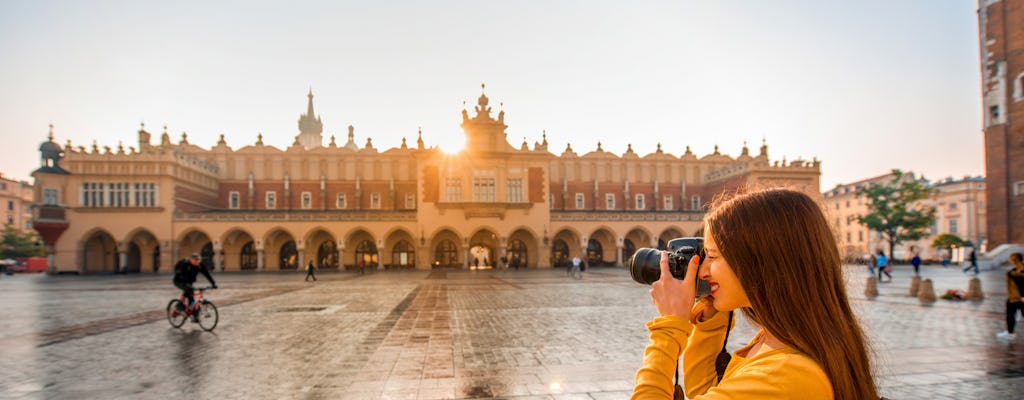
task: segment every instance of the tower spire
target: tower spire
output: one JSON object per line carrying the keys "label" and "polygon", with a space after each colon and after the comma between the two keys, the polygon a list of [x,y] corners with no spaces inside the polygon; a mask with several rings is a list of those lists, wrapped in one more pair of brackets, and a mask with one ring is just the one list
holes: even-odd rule
{"label": "tower spire", "polygon": [[310,86],[307,96],[308,97],[307,110],[305,114],[300,116],[298,123],[299,132],[294,141],[307,149],[311,149],[321,147],[322,143],[322,137],[323,125],[321,119],[314,113],[313,100],[314,95]]}

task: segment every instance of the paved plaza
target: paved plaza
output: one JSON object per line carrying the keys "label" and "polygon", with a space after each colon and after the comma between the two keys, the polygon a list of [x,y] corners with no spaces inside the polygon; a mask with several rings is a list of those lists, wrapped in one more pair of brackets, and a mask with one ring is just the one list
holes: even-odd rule
{"label": "paved plaza", "polygon": [[[220,323],[212,334],[189,322],[181,329],[171,328],[164,317],[164,305],[177,294],[168,275],[48,276],[24,274],[0,277],[0,302],[6,310],[0,321],[0,399],[140,398],[261,399],[449,399],[478,398],[551,399],[627,399],[648,338],[644,323],[656,315],[645,286],[632,282],[624,268],[594,268],[581,281],[568,278],[563,270],[519,270],[379,272],[364,274],[322,272],[319,282],[303,282],[304,273],[223,273],[216,276],[221,289],[208,293],[220,310]],[[1005,285],[1000,271],[985,271],[980,275],[987,298],[980,302],[939,301],[927,305],[908,295],[910,267],[898,266],[893,283],[879,284],[880,296],[872,301],[864,298],[865,267],[849,265],[846,269],[853,304],[869,333],[882,393],[892,399],[1019,399],[1024,391],[1024,335],[1011,342],[998,341],[993,334],[1004,329]],[[928,267],[922,273],[933,280],[939,294],[950,288],[967,289],[969,277],[956,268]],[[729,346],[733,351],[751,338],[755,330],[741,319]]]}

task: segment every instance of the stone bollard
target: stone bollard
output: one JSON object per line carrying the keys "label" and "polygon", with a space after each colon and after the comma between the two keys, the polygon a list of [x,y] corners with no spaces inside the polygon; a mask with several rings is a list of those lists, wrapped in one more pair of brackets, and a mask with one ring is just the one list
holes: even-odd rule
{"label": "stone bollard", "polygon": [[980,279],[975,277],[970,280],[966,297],[970,300],[984,300],[984,295],[982,291],[981,283]]}
{"label": "stone bollard", "polygon": [[909,291],[909,295],[913,297],[913,296],[917,296],[918,293],[921,280],[920,276],[916,275],[915,274],[912,278]]}
{"label": "stone bollard", "polygon": [[936,301],[936,297],[932,281],[931,279],[925,279],[921,281],[917,294],[918,299],[923,302],[932,302]]}
{"label": "stone bollard", "polygon": [[879,294],[877,286],[877,278],[873,276],[868,277],[864,291],[864,295],[868,298],[876,298]]}

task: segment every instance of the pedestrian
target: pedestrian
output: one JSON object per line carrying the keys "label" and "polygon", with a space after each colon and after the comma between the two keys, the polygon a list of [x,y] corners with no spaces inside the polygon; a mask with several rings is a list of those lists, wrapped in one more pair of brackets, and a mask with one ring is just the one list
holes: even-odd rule
{"label": "pedestrian", "polygon": [[944,250],[942,256],[942,264],[943,268],[947,268],[949,266],[950,262],[950,257],[949,250]]}
{"label": "pedestrian", "polygon": [[361,258],[358,263],[358,267],[360,274],[365,274],[365,260]]}
{"label": "pedestrian", "polygon": [[972,248],[970,253],[968,257],[969,265],[962,270],[965,274],[968,270],[972,269],[974,270],[974,274],[977,275],[980,273],[979,267],[977,263],[977,257],[976,250]]}
{"label": "pedestrian", "polygon": [[877,258],[875,254],[871,254],[869,259],[867,261],[870,276],[874,276],[875,274],[875,266],[877,262]]}
{"label": "pedestrian", "polygon": [[919,270],[921,263],[921,259],[919,256],[919,251],[915,250],[912,258],[911,261],[912,264],[914,269],[915,275],[919,276]]}
{"label": "pedestrian", "polygon": [[[661,252],[660,279],[651,285],[650,296],[659,316],[647,323],[649,342],[644,352],[643,365],[636,374],[633,399],[663,399],[682,398],[683,389],[672,384],[681,354],[682,366],[678,371],[689,399],[798,399],[879,400],[879,396],[863,330],[847,297],[838,247],[830,225],[818,203],[805,193],[787,189],[767,189],[716,199],[704,216],[704,251],[707,258],[691,257],[683,280],[676,279],[669,270],[669,253]],[[737,309],[760,330],[748,344],[731,355],[723,350]],[[697,277],[711,283],[712,295],[695,302]]]}
{"label": "pedestrian", "polygon": [[1013,267],[1013,269],[1007,272],[1006,280],[1007,286],[1006,319],[1006,331],[996,334],[997,338],[1002,339],[1011,340],[1015,338],[1016,317],[1019,312],[1024,317],[1024,258],[1021,253],[1012,253],[1008,259]]}
{"label": "pedestrian", "polygon": [[570,273],[570,276],[572,276],[576,279],[581,279],[582,277],[581,264],[581,260],[578,256],[574,256],[572,260],[572,265]]}
{"label": "pedestrian", "polygon": [[507,269],[509,268],[508,259],[503,254],[499,259],[499,264],[501,264],[497,267]]}
{"label": "pedestrian", "polygon": [[[891,267],[888,259],[882,250],[879,250],[876,257],[876,265],[878,272],[878,281],[880,282],[891,282],[892,278],[890,273]],[[882,281],[882,276],[883,272],[889,279],[886,281]]]}
{"label": "pedestrian", "polygon": [[309,262],[306,267],[307,275],[306,273],[305,281],[309,281],[311,277],[314,283],[317,279],[314,272],[315,267],[314,266],[313,261],[309,261]]}

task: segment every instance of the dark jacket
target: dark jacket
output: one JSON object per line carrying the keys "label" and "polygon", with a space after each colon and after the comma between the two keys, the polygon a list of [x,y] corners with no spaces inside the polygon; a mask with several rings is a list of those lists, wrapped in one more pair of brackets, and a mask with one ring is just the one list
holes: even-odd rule
{"label": "dark jacket", "polygon": [[186,259],[181,259],[175,266],[175,273],[173,278],[175,282],[192,283],[196,281],[198,274],[203,274],[209,281],[212,285],[216,286],[215,282],[210,274],[208,269],[204,263],[200,262],[198,266],[194,266]]}

